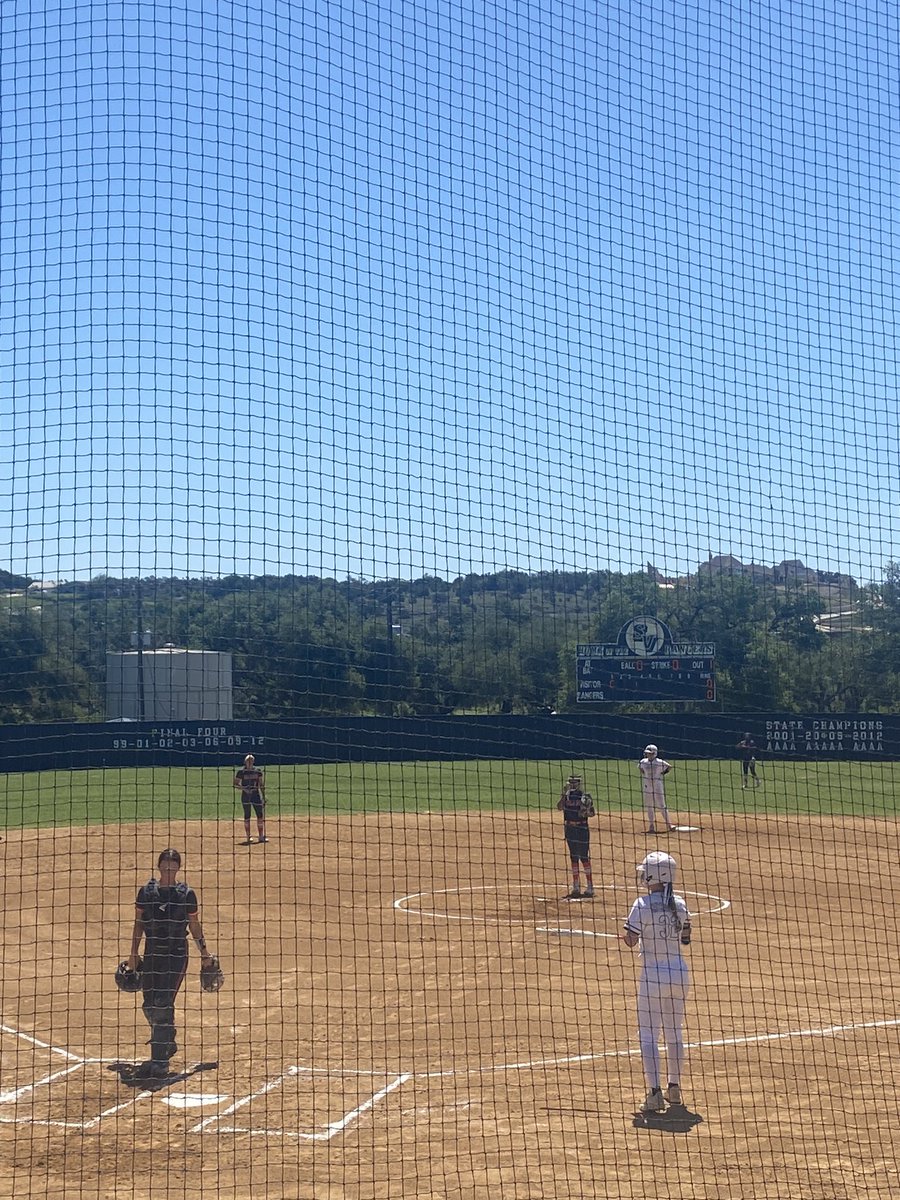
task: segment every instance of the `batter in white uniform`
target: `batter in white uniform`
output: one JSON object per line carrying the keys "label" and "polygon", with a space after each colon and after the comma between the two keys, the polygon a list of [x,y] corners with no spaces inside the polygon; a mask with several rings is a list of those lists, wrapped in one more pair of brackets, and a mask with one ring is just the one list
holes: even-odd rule
{"label": "batter in white uniform", "polygon": [[664,776],[672,771],[672,764],[659,758],[657,745],[650,744],[645,747],[644,756],[638,765],[642,780],[643,801],[648,823],[648,833],[655,833],[657,816],[664,824],[667,832],[672,832],[675,828],[671,821],[666,804]]}
{"label": "batter in white uniform", "polygon": [[[635,900],[620,938],[630,947],[640,944],[642,966],[638,994],[638,1017],[641,1058],[648,1091],[641,1110],[645,1113],[661,1113],[667,1104],[682,1104],[681,1077],[685,1054],[682,1028],[685,1004],[689,989],[689,971],[681,949],[691,941],[690,915],[683,898],[674,892],[676,862],[669,854],[653,851],[637,867],[638,882],[647,888],[648,894]],[[661,1032],[666,1045],[668,1085],[664,1094],[661,1085],[659,1042]]]}

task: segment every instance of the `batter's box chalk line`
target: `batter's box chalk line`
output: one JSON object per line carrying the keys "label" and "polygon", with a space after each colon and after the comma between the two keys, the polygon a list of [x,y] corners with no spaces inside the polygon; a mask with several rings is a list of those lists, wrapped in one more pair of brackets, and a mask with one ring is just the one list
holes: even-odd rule
{"label": "batter's box chalk line", "polygon": [[303,1131],[226,1123],[228,1118],[254,1101],[279,1089],[287,1080],[304,1076],[322,1075],[333,1078],[339,1075],[383,1075],[383,1072],[339,1072],[296,1066],[292,1066],[281,1075],[265,1084],[254,1092],[235,1101],[220,1113],[212,1114],[189,1129],[189,1133],[245,1134],[262,1137],[279,1138],[313,1142],[329,1140],[342,1132],[413,1076],[411,1072],[398,1073],[382,1087],[353,1108],[344,1112],[342,1116],[317,1130],[308,1132]]}
{"label": "batter's box chalk line", "polygon": [[[84,1119],[59,1118],[13,1115],[0,1111],[0,1125],[25,1125],[84,1131],[94,1129],[103,1121],[144,1101],[156,1099],[173,1108],[186,1109],[215,1106],[231,1101],[226,1108],[203,1119],[189,1129],[188,1133],[243,1134],[312,1142],[328,1140],[341,1133],[412,1076],[410,1072],[368,1071],[291,1066],[255,1091],[235,1099],[231,1094],[169,1092],[157,1089],[140,1091]],[[227,1119],[257,1100],[279,1089],[288,1079],[318,1077],[333,1080],[351,1077],[360,1079],[385,1076],[389,1079],[383,1086],[337,1118],[318,1129],[309,1131],[262,1127],[229,1123]],[[14,1107],[71,1075],[92,1066],[104,1066],[117,1063],[117,1059],[80,1056],[5,1024],[0,1024],[0,1032],[68,1060],[67,1065],[17,1087],[0,1092],[0,1104]]]}

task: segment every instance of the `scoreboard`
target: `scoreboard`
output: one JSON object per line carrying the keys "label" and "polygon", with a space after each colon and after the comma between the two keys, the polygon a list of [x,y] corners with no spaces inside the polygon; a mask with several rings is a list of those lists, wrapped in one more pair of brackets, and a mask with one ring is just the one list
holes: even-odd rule
{"label": "scoreboard", "polygon": [[715,660],[704,654],[675,655],[671,654],[647,656],[638,655],[582,654],[580,650],[601,648],[579,646],[576,661],[576,694],[578,703],[625,704],[641,701],[669,701],[673,700],[703,702],[715,700]]}

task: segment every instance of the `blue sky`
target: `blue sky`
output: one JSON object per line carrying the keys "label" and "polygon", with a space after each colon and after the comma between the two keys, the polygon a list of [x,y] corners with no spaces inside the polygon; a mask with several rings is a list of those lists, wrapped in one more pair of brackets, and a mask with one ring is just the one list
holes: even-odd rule
{"label": "blue sky", "polygon": [[712,551],[767,563],[791,557],[870,580],[900,551],[896,306],[900,139],[898,6],[886,3],[440,3],[62,4],[9,0],[0,36],[0,481],[0,566],[47,579],[129,574],[283,573],[419,577],[501,569],[636,569],[648,560],[672,574],[692,569]]}

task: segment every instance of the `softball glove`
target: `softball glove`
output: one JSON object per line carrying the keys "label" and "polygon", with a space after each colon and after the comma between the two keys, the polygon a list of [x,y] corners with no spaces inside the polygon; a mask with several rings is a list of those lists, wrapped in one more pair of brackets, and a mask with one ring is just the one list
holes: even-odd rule
{"label": "softball glove", "polygon": [[595,815],[593,800],[589,793],[584,793],[579,808],[579,815],[581,819],[586,819]]}
{"label": "softball glove", "polygon": [[209,961],[201,966],[200,973],[200,980],[202,991],[211,993],[219,991],[225,983],[225,977],[217,957],[213,956]]}

